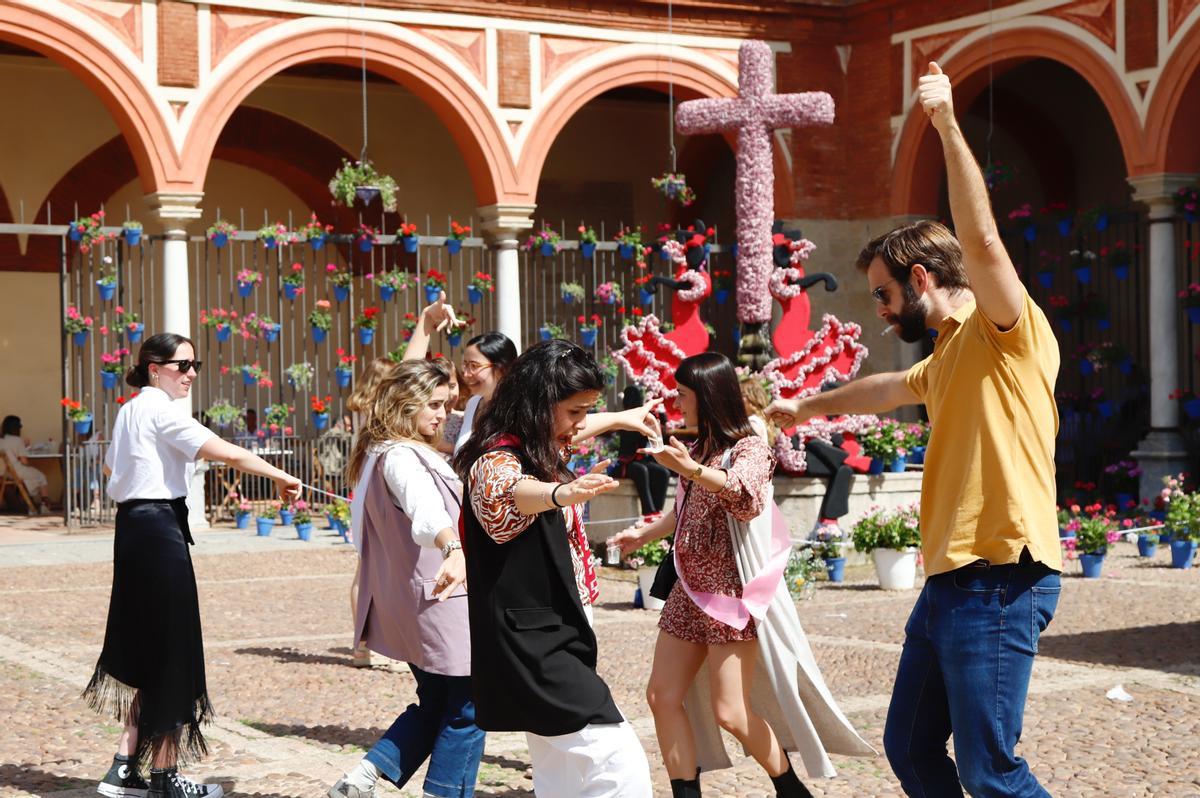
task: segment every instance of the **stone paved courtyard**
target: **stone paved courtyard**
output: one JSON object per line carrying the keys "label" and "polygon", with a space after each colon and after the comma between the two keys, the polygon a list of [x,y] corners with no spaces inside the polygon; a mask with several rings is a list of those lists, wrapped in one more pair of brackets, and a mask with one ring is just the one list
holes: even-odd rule
{"label": "stone paved courtyard", "polygon": [[[413,697],[413,680],[401,665],[383,662],[368,670],[350,667],[348,591],[355,564],[353,548],[321,530],[311,544],[288,539],[291,529],[278,529],[271,540],[228,529],[200,533],[193,552],[200,586],[210,692],[220,716],[208,731],[212,755],[189,771],[198,778],[222,783],[233,796],[320,796],[345,768],[354,763]],[[1084,580],[1069,572],[1056,619],[1041,642],[1020,749],[1051,794],[1067,796],[1200,796],[1200,570],[1169,570],[1169,553],[1161,550],[1154,562],[1138,561],[1132,545],[1120,544],[1100,580]],[[87,796],[107,766],[119,732],[114,723],[95,716],[78,698],[101,646],[111,575],[111,538],[101,535],[66,535],[50,520],[2,518],[0,529],[0,796]],[[878,748],[905,619],[917,592],[886,593],[874,587],[873,573],[857,568],[842,587],[822,583],[813,600],[801,603],[801,617],[828,682],[857,728]],[[657,615],[630,608],[633,585],[627,574],[606,572],[595,620],[601,645],[600,669],[647,747],[659,796],[669,793],[643,692],[651,661]],[[514,797],[533,795],[525,771],[529,759],[522,735],[490,734],[477,795]],[[815,795],[827,796],[896,796],[902,794],[882,755],[869,760],[835,757],[839,778],[808,781]],[[768,797],[769,781],[752,761],[742,758],[735,768],[704,776],[705,796]],[[421,774],[402,791],[384,787],[381,795],[420,796]],[[1126,703],[1106,699],[1105,693],[1120,683],[1134,699]]]}

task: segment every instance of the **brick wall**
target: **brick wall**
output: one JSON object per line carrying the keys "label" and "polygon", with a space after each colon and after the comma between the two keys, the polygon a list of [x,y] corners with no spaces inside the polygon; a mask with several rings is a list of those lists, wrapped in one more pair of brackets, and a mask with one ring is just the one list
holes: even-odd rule
{"label": "brick wall", "polygon": [[158,7],[158,79],[161,86],[196,87],[198,83],[198,54],[197,9],[195,5],[177,0],[160,0]]}
{"label": "brick wall", "polygon": [[521,108],[529,108],[531,104],[530,74],[531,70],[530,47],[530,36],[526,32],[500,30],[497,35],[499,84],[498,98],[501,106]]}

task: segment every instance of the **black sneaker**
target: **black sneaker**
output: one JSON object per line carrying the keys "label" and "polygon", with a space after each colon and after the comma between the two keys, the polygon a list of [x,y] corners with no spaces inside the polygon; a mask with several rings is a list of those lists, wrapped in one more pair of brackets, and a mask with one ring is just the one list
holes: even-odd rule
{"label": "black sneaker", "polygon": [[162,770],[152,769],[150,789],[148,794],[149,798],[222,798],[224,789],[218,784],[201,784],[194,782],[180,774],[176,768]]}
{"label": "black sneaker", "polygon": [[113,765],[96,788],[98,793],[109,798],[145,798],[149,790],[149,786],[145,780],[140,777],[135,768],[127,761],[114,760]]}

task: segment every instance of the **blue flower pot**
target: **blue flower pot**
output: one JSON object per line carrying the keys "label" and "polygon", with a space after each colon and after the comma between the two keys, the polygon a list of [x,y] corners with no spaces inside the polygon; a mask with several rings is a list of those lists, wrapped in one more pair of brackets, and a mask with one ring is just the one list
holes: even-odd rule
{"label": "blue flower pot", "polygon": [[924,464],[927,446],[914,446],[908,461],[913,464]]}
{"label": "blue flower pot", "polygon": [[93,417],[89,415],[87,418],[80,420],[74,421],[73,425],[76,433],[81,436],[87,435],[91,429],[93,421]]}
{"label": "blue flower pot", "polygon": [[68,236],[71,241],[80,241],[82,238],[82,232],[73,224],[69,226],[68,232]]}
{"label": "blue flower pot", "polygon": [[1067,237],[1072,233],[1073,221],[1069,219],[1058,220],[1056,224],[1057,230],[1060,236]]}
{"label": "blue flower pot", "polygon": [[280,521],[283,526],[291,526],[294,518],[294,512],[287,510],[280,510]]}
{"label": "blue flower pot", "polygon": [[1072,323],[1070,319],[1062,318],[1064,319],[1059,319],[1059,323],[1060,329],[1064,332],[1070,332],[1072,328]]}
{"label": "blue flower pot", "polygon": [[295,526],[296,531],[299,539],[303,541],[310,541],[312,534],[312,523],[302,523]]}
{"label": "blue flower pot", "polygon": [[539,333],[542,341],[547,341],[552,339],[551,330],[543,326],[539,328]]}
{"label": "blue flower pot", "polygon": [[453,348],[458,347],[462,341],[462,333],[457,332],[448,334],[447,339],[449,345]]}
{"label": "blue flower pot", "polygon": [[136,323],[135,327],[126,326],[125,330],[128,341],[131,344],[139,343],[142,338],[144,330],[144,325],[141,323]]}
{"label": "blue flower pot", "polygon": [[244,369],[242,373],[244,385],[253,386],[257,384],[258,380],[254,374]]}
{"label": "blue flower pot", "polygon": [[379,289],[381,301],[388,302],[394,298],[396,290],[393,286],[387,285],[380,285]]}
{"label": "blue flower pot", "polygon": [[1200,307],[1189,307],[1187,310],[1187,315],[1190,323],[1195,324],[1200,324]]}
{"label": "blue flower pot", "polygon": [[481,303],[483,296],[483,292],[478,288],[474,286],[468,286],[468,298],[469,304],[475,305]]}
{"label": "blue flower pot", "polygon": [[1195,211],[1185,211],[1184,215],[1187,222],[1192,223],[1196,222],[1199,217]]}
{"label": "blue flower pot", "polygon": [[1045,270],[1037,272],[1037,278],[1040,285],[1044,288],[1048,289],[1052,287],[1054,279],[1054,271]]}
{"label": "blue flower pot", "polygon": [[885,468],[885,464],[883,460],[878,458],[871,458],[867,473],[870,475],[880,475],[884,473]]}
{"label": "blue flower pot", "polygon": [[669,250],[665,247],[661,247],[658,251],[659,256],[661,260],[665,262],[670,261],[671,257]]}
{"label": "blue flower pot", "polygon": [[312,413],[311,416],[315,429],[319,431],[323,430],[328,426],[329,418],[329,414],[327,413]]}
{"label": "blue flower pot", "polygon": [[598,329],[594,328],[589,329],[584,329],[580,331],[581,345],[584,347],[592,347],[596,342],[598,334]]}
{"label": "blue flower pot", "polygon": [[[1169,546],[1174,538],[1174,533],[1164,529],[1160,534],[1159,542],[1161,544]],[[1150,514],[1155,521],[1161,522],[1165,522],[1165,512],[1157,514],[1163,517],[1155,517],[1155,513]]]}
{"label": "blue flower pot", "polygon": [[252,295],[255,285],[253,282],[238,282],[238,292],[241,297],[249,297]]}
{"label": "blue flower pot", "polygon": [[373,328],[368,328],[360,327],[358,331],[359,333],[359,337],[360,345],[365,346],[370,346],[373,342],[375,331]]}
{"label": "blue flower pot", "polygon": [[1145,558],[1152,558],[1156,555],[1158,543],[1158,537],[1139,534],[1137,544],[1139,556]]}
{"label": "blue flower pot", "polygon": [[424,288],[425,297],[427,304],[432,304],[438,301],[442,288],[439,286],[434,286],[426,285]]}
{"label": "blue flower pot", "polygon": [[641,590],[640,587],[635,588],[635,592],[632,601],[632,605],[634,609],[640,609],[644,608],[644,604]]}
{"label": "blue flower pot", "polygon": [[718,305],[723,305],[728,301],[730,293],[729,289],[717,289],[715,292],[716,301]]}
{"label": "blue flower pot", "polygon": [[224,342],[229,340],[232,334],[232,327],[228,324],[221,324],[215,328],[215,337],[218,342]]}
{"label": "blue flower pot", "polygon": [[1091,277],[1091,267],[1087,266],[1074,268],[1073,271],[1078,281],[1082,284],[1086,284],[1090,283]]}
{"label": "blue flower pot", "polygon": [[276,325],[265,326],[263,329],[263,334],[264,340],[268,343],[273,343],[277,341],[280,334],[281,325],[275,324]]}
{"label": "blue flower pot", "polygon": [[88,342],[89,330],[81,330],[72,334],[72,340],[75,346],[84,346]]}
{"label": "blue flower pot", "polygon": [[135,246],[139,245],[142,237],[143,231],[142,229],[138,229],[124,228],[122,232],[126,243],[129,246]]}
{"label": "blue flower pot", "polygon": [[740,346],[740,342],[742,337],[742,333],[740,327],[735,327],[732,331],[732,336],[735,346]]}
{"label": "blue flower pot", "polygon": [[249,526],[249,522],[252,516],[251,512],[238,512],[235,516],[236,529],[247,529]]}
{"label": "blue flower pot", "polygon": [[1095,365],[1091,360],[1087,359],[1081,360],[1079,365],[1081,374],[1085,376],[1089,376],[1093,374],[1095,370]]}
{"label": "blue flower pot", "polygon": [[355,190],[355,195],[357,199],[367,206],[368,206],[377,198],[381,196],[381,191],[378,187],[370,186],[357,186]]}
{"label": "blue flower pot", "polygon": [[97,281],[97,286],[100,299],[105,302],[110,301],[114,298],[116,289],[116,283],[106,284]]}
{"label": "blue flower pot", "polygon": [[1030,224],[1025,227],[1023,232],[1024,238],[1027,242],[1032,242],[1036,240],[1037,234],[1037,229],[1035,225]]}
{"label": "blue flower pot", "polygon": [[1102,418],[1106,419],[1110,418],[1113,414],[1114,409],[1113,402],[1108,400],[1097,402],[1097,410]]}
{"label": "blue flower pot", "polygon": [[327,528],[332,530],[336,530],[337,528],[333,515],[329,513],[326,514],[327,524]]}
{"label": "blue flower pot", "polygon": [[324,342],[328,334],[328,330],[323,329],[314,325],[311,329],[313,343],[319,344]]}
{"label": "blue flower pot", "polygon": [[1096,320],[1097,329],[1101,331],[1108,331],[1111,327],[1111,320],[1107,318],[1101,318]]}
{"label": "blue flower pot", "polygon": [[1117,265],[1113,267],[1114,276],[1119,280],[1126,280],[1129,275],[1129,265]]}
{"label": "blue flower pot", "polygon": [[324,235],[310,237],[308,240],[312,251],[317,251],[322,250],[326,242],[326,236]]}
{"label": "blue flower pot", "polygon": [[218,233],[213,235],[210,239],[214,247],[219,249],[224,247],[228,241],[228,235],[225,233]]}
{"label": "blue flower pot", "polygon": [[1172,540],[1170,544],[1171,548],[1172,564],[1172,568],[1181,569],[1186,569],[1191,567],[1193,562],[1196,545],[1193,541],[1187,540]]}
{"label": "blue flower pot", "polygon": [[824,561],[829,581],[835,583],[844,583],[845,557],[837,557],[835,558],[826,558]]}
{"label": "blue flower pot", "polygon": [[352,376],[352,370],[339,368],[335,370],[336,382],[339,388],[345,388],[350,385]]}
{"label": "blue flower pot", "polygon": [[1103,564],[1106,555],[1104,553],[1094,554],[1083,553],[1078,556],[1082,567],[1082,574],[1084,578],[1095,579],[1101,577]]}
{"label": "blue flower pot", "polygon": [[350,290],[348,286],[336,285],[334,287],[334,294],[336,302],[342,302],[347,301],[350,295]]}
{"label": "blue flower pot", "polygon": [[887,470],[892,473],[902,473],[906,470],[907,461],[907,457],[898,457],[887,464]]}
{"label": "blue flower pot", "polygon": [[540,251],[543,256],[549,257],[555,255],[557,251],[556,245],[552,243],[546,242],[541,244]]}
{"label": "blue flower pot", "polygon": [[283,286],[285,298],[290,301],[294,301],[299,294],[299,288],[302,286],[285,283]]}
{"label": "blue flower pot", "polygon": [[582,257],[589,260],[593,258],[596,248],[596,244],[591,242],[584,242],[580,244],[580,252]]}
{"label": "blue flower pot", "polygon": [[359,238],[358,239],[358,250],[365,253],[373,251],[374,239],[364,236]]}
{"label": "blue flower pot", "polygon": [[1107,213],[1101,213],[1097,215],[1094,226],[1096,231],[1103,232],[1108,229],[1110,220]]}
{"label": "blue flower pot", "polygon": [[1126,375],[1132,374],[1133,362],[1129,357],[1120,362],[1118,367],[1121,374]]}
{"label": "blue flower pot", "polygon": [[103,390],[111,390],[116,388],[120,376],[118,373],[107,371],[101,371],[102,384]]}
{"label": "blue flower pot", "polygon": [[445,243],[445,245],[449,254],[454,255],[458,254],[462,250],[463,243],[461,239],[448,238]]}
{"label": "blue flower pot", "polygon": [[647,305],[652,304],[655,298],[655,293],[644,289],[639,289],[640,298],[642,305]]}
{"label": "blue flower pot", "polygon": [[402,236],[401,238],[403,245],[404,251],[409,254],[416,253],[418,249],[419,243],[418,237],[414,235],[415,236]]}
{"label": "blue flower pot", "polygon": [[257,535],[261,537],[269,537],[275,524],[275,519],[271,518],[264,518],[258,517],[256,520]]}
{"label": "blue flower pot", "polygon": [[569,305],[574,304],[575,300],[575,296],[568,292],[562,292],[562,300],[564,303]]}
{"label": "blue flower pot", "polygon": [[1185,413],[1189,419],[1195,419],[1200,418],[1200,398],[1194,398],[1185,401],[1183,405]]}
{"label": "blue flower pot", "polygon": [[633,260],[634,256],[634,246],[631,244],[623,244],[618,244],[618,253],[620,258],[624,260]]}
{"label": "blue flower pot", "polygon": [[263,239],[262,238],[265,249],[272,250],[276,249],[278,246],[278,242],[276,238],[272,237],[268,237]]}

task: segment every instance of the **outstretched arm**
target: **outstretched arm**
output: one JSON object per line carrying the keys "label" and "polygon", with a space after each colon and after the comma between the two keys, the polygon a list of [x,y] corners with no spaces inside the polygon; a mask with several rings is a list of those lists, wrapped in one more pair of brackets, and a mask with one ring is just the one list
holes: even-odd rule
{"label": "outstretched arm", "polygon": [[763,413],[783,428],[790,428],[816,416],[854,414],[876,414],[892,410],[903,405],[919,403],[919,399],[908,386],[905,379],[907,372],[891,372],[869,376],[853,381],[842,387],[801,399],[780,399],[771,403]]}
{"label": "outstretched arm", "polygon": [[445,303],[446,295],[443,290],[435,303],[428,306],[421,311],[419,322],[415,328],[403,356],[403,360],[424,359],[428,353],[430,339],[433,333],[457,326],[459,322],[452,307]]}
{"label": "outstretched arm", "polygon": [[919,79],[919,101],[941,138],[947,167],[949,202],[956,235],[963,248],[963,263],[979,309],[1002,330],[1010,329],[1019,319],[1025,298],[1024,288],[999,235],[981,171],[954,116],[951,86],[949,79],[935,62],[930,62],[927,74]]}

